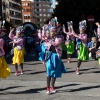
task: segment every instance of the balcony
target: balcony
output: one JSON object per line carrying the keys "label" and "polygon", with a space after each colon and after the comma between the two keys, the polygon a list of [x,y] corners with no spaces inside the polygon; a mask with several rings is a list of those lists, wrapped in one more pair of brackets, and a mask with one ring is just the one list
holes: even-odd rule
{"label": "balcony", "polygon": [[[19,6],[21,6],[21,2],[17,2],[17,0],[10,0],[8,1]],[[19,1],[20,1],[21,0],[19,0]]]}
{"label": "balcony", "polygon": [[21,16],[14,15],[10,14],[9,17],[11,19],[18,20],[22,20]]}
{"label": "balcony", "polygon": [[9,8],[12,8],[16,10],[21,11],[22,9],[22,7],[15,4],[10,3],[9,6]]}

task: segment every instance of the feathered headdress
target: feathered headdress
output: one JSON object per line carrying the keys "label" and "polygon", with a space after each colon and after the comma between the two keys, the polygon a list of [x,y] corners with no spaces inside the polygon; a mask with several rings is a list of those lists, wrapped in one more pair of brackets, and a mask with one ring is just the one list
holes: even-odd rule
{"label": "feathered headdress", "polygon": [[20,27],[17,27],[16,30],[16,34],[20,34],[21,32]]}
{"label": "feathered headdress", "polygon": [[84,21],[80,21],[79,24],[79,29],[81,29],[86,30],[87,24],[86,25],[86,20],[82,20]]}
{"label": "feathered headdress", "polygon": [[56,27],[51,27],[50,30],[50,34],[53,35],[57,34],[57,32]]}
{"label": "feathered headdress", "polygon": [[68,21],[67,24],[68,28],[70,28],[73,24],[73,22],[72,21]]}

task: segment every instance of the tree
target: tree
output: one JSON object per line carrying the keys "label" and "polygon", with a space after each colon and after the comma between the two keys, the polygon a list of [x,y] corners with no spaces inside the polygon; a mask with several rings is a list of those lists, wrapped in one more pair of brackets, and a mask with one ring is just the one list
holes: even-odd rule
{"label": "tree", "polygon": [[82,15],[85,15],[85,19],[86,19],[88,15],[94,15],[96,19],[99,19],[100,15],[99,12],[100,14],[100,0],[56,0],[58,1],[58,5],[56,7],[54,11],[54,15],[58,17],[59,22],[63,23],[69,20],[73,20],[77,21],[82,20]]}

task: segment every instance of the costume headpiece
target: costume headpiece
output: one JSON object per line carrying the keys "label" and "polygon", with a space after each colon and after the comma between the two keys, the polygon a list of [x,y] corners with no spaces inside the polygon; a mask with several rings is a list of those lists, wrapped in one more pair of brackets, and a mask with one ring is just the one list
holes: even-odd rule
{"label": "costume headpiece", "polygon": [[20,34],[21,31],[19,26],[18,28],[17,26],[16,30],[16,34]]}
{"label": "costume headpiece", "polygon": [[50,32],[56,32],[56,27],[51,27],[50,30]]}
{"label": "costume headpiece", "polygon": [[80,21],[79,24],[79,29],[81,29],[86,30],[87,23],[86,25],[86,20],[82,20],[84,21]]}
{"label": "costume headpiece", "polygon": [[73,22],[72,21],[68,21],[67,24],[68,28],[70,28],[73,24]]}
{"label": "costume headpiece", "polygon": [[57,34],[57,32],[56,27],[51,27],[50,30],[50,34],[53,35]]}

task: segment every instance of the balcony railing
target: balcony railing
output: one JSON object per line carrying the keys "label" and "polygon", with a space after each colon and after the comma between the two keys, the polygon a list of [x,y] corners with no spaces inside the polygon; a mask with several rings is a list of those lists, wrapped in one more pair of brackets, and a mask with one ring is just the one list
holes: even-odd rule
{"label": "balcony railing", "polygon": [[21,6],[21,0],[19,0],[19,3],[18,0],[10,0],[8,1],[17,5]]}
{"label": "balcony railing", "polygon": [[11,14],[8,16],[18,18],[23,18],[20,16]]}
{"label": "balcony railing", "polygon": [[9,4],[9,8],[15,9],[16,10],[21,11],[21,7],[10,6]]}
{"label": "balcony railing", "polygon": [[11,19],[18,20],[22,20],[22,18],[17,16],[9,15],[10,20]]}

